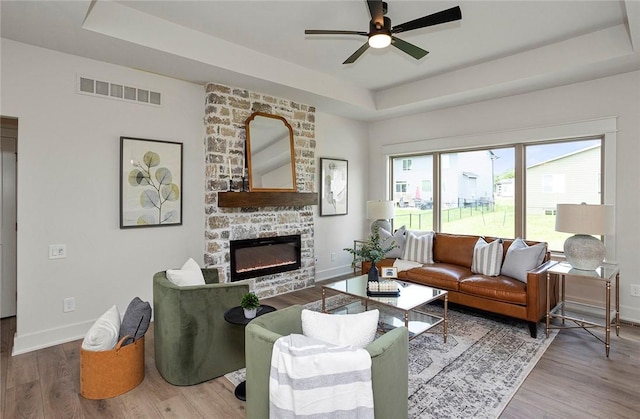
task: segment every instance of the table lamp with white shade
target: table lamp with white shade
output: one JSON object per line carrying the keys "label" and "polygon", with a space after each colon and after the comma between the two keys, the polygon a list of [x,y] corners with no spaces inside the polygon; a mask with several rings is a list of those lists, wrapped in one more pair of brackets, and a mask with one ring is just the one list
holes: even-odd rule
{"label": "table lamp with white shade", "polygon": [[373,234],[377,228],[382,228],[391,232],[391,225],[389,220],[394,218],[395,214],[393,201],[386,201],[379,200],[375,201],[367,201],[367,219],[371,220],[375,220],[370,227]]}
{"label": "table lamp with white shade", "polygon": [[601,236],[609,233],[609,225],[613,207],[609,205],[590,205],[583,203],[581,204],[557,204],[555,231],[557,231],[576,234],[567,239],[564,244],[564,252],[567,262],[575,269],[590,271],[597,269],[602,263],[606,254],[604,243],[593,235]]}

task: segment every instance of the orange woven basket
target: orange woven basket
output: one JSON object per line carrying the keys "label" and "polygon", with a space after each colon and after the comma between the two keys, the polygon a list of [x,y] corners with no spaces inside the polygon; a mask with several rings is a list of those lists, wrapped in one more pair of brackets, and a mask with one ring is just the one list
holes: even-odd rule
{"label": "orange woven basket", "polygon": [[133,389],[143,381],[145,375],[144,348],[144,336],[133,343],[122,347],[123,342],[128,338],[128,335],[119,341],[115,349],[107,351],[86,351],[80,348],[80,387],[82,397],[89,399],[104,399],[114,397],[125,393]]}

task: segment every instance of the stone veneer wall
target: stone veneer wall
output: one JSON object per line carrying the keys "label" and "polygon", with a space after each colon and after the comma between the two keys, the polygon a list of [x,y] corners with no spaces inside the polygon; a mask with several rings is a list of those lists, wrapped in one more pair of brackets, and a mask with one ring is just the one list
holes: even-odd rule
{"label": "stone veneer wall", "polygon": [[288,100],[249,91],[244,89],[209,83],[206,87],[205,116],[206,131],[205,194],[205,209],[207,220],[205,228],[206,248],[204,260],[207,267],[218,267],[222,283],[230,281],[230,265],[229,240],[235,240],[297,234],[301,235],[302,252],[301,269],[293,271],[249,279],[250,289],[263,298],[313,286],[315,274],[313,207],[218,208],[218,192],[229,190],[229,165],[232,173],[232,189],[239,190],[244,169],[245,121],[253,112],[258,111],[278,115],[287,119],[293,130],[294,138],[297,191],[302,192],[314,192],[316,167],[315,148],[315,108]]}

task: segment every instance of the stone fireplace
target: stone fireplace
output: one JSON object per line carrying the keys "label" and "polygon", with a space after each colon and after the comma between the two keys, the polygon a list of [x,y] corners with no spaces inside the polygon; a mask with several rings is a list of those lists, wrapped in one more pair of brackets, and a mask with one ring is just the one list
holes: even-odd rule
{"label": "stone fireplace", "polygon": [[206,136],[205,171],[205,209],[207,220],[205,227],[206,248],[204,257],[206,266],[218,268],[222,283],[232,281],[231,266],[231,242],[287,236],[299,236],[299,248],[300,258],[299,267],[285,272],[259,271],[256,277],[245,279],[253,290],[262,298],[313,286],[315,274],[313,210],[311,206],[277,206],[230,208],[218,206],[218,193],[228,191],[230,180],[232,190],[240,190],[245,164],[245,121],[255,110],[284,117],[293,128],[296,172],[296,183],[298,192],[313,192],[315,187],[316,164],[315,147],[315,108],[292,101],[242,89],[211,83],[206,86],[205,114]]}

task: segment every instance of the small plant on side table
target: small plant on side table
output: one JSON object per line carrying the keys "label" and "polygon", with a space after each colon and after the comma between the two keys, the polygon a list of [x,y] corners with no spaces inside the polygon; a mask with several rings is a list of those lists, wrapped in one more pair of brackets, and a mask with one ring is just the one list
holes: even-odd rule
{"label": "small plant on side table", "polygon": [[259,300],[255,293],[251,292],[244,294],[241,300],[240,304],[244,311],[245,317],[249,319],[256,317],[257,310],[260,306]]}
{"label": "small plant on side table", "polygon": [[369,271],[369,281],[378,281],[378,270],[376,266],[377,263],[384,259],[386,254],[398,245],[393,241],[389,246],[384,246],[384,243],[381,243],[379,228],[376,228],[372,235],[359,247],[355,248],[344,248],[343,250],[347,251],[353,255],[354,257],[352,264],[353,268],[358,263],[365,261],[371,262],[371,267]]}

